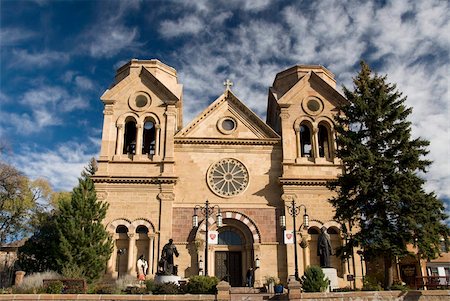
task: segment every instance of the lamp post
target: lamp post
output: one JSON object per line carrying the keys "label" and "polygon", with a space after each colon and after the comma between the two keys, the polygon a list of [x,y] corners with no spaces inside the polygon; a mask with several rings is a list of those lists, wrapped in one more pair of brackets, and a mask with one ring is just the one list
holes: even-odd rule
{"label": "lamp post", "polygon": [[[302,204],[301,204],[297,206],[295,200],[293,199],[290,205],[286,205],[287,210],[288,208],[288,212],[293,218],[293,228],[294,248],[294,252],[295,274],[295,279],[299,281],[298,266],[297,244],[296,227],[296,217],[300,214],[302,206],[304,208],[305,212],[303,216],[303,227],[308,229],[309,225],[309,217],[307,214],[306,206]],[[286,226],[286,218],[284,214],[280,216],[280,221],[281,227],[285,228]]]}
{"label": "lamp post", "polygon": [[216,218],[217,216],[217,226],[220,227],[222,226],[222,216],[220,207],[217,205],[210,205],[208,200],[207,199],[204,206],[196,205],[194,208],[194,213],[192,221],[192,224],[194,228],[198,227],[198,217],[197,212],[200,211],[205,217],[206,232],[205,241],[205,260],[204,264],[205,276],[208,276],[208,224],[209,216],[215,212],[216,208],[218,212]]}
{"label": "lamp post", "polygon": [[118,258],[118,262],[117,266],[118,280],[120,277],[120,263],[121,255],[124,255],[126,253],[126,249],[122,248],[123,249],[119,249],[117,250]]}
{"label": "lamp post", "polygon": [[364,258],[364,252],[362,250],[358,250],[357,253],[360,256],[361,264],[362,280],[364,284],[365,279],[364,272],[364,264],[363,266]]}

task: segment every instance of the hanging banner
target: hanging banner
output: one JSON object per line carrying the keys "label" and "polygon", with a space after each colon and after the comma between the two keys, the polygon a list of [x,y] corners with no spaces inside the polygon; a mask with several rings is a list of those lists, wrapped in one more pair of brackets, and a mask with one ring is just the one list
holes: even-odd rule
{"label": "hanging banner", "polygon": [[217,245],[218,243],[218,232],[216,231],[208,231],[208,244],[213,245]]}
{"label": "hanging banner", "polygon": [[293,230],[284,230],[284,243],[287,244],[293,244],[294,242],[294,237]]}

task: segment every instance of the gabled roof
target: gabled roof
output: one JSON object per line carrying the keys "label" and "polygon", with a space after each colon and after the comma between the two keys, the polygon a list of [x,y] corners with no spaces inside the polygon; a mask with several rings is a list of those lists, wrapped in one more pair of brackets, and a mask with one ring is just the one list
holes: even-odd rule
{"label": "gabled roof", "polygon": [[113,103],[117,94],[121,92],[124,87],[131,84],[140,78],[141,82],[153,92],[164,102],[170,104],[177,104],[181,98],[182,85],[177,83],[176,70],[156,60],[138,60],[134,59],[129,62],[117,70],[115,82],[110,88],[105,91],[101,97],[101,100],[105,103]]}
{"label": "gabled roof", "polygon": [[[225,105],[228,105],[228,112],[236,118],[249,130],[253,133],[256,140],[260,139],[279,140],[280,138],[278,134],[258,117],[258,116],[245,105],[228,89],[193,120],[175,135],[175,138],[199,138],[205,140],[207,138],[212,143],[214,142],[207,137],[196,136],[193,132],[200,127],[200,124],[213,114],[217,113],[220,108]],[[216,139],[227,140],[227,138],[222,137],[218,137]],[[236,140],[236,138],[228,138],[231,140]]]}
{"label": "gabled roof", "polygon": [[306,75],[302,77],[285,93],[280,97],[275,89],[271,88],[270,91],[277,101],[277,103],[281,106],[289,104],[291,100],[296,98],[294,96],[307,86],[308,81],[312,87],[315,84],[319,85],[319,86],[332,96],[329,100],[331,102],[336,102],[335,105],[337,106],[342,104],[347,101],[343,95],[341,94],[333,87],[320,76],[313,71],[309,71]]}

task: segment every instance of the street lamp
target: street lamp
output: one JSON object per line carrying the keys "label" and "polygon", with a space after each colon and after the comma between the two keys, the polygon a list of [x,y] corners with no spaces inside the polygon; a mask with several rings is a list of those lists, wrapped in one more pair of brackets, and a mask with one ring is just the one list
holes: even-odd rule
{"label": "street lamp", "polygon": [[[293,199],[290,205],[286,205],[287,210],[288,208],[288,212],[293,218],[293,229],[294,247],[295,279],[299,281],[298,266],[297,244],[296,225],[296,217],[300,214],[302,206],[304,208],[305,212],[303,216],[303,226],[305,229],[309,227],[309,217],[307,214],[306,206],[302,204],[298,205],[297,207],[296,203]],[[286,218],[284,214],[283,213],[280,217],[280,223],[281,227],[285,228],[286,226]]]}
{"label": "street lamp", "polygon": [[192,224],[194,228],[198,228],[198,218],[197,211],[199,210],[205,217],[206,232],[205,249],[205,260],[204,264],[205,276],[208,276],[208,224],[209,216],[214,213],[214,212],[216,208],[218,212],[216,218],[217,216],[217,227],[221,227],[222,225],[222,216],[220,207],[218,205],[214,205],[210,206],[208,199],[207,201],[206,199],[205,206],[196,205],[194,208],[194,214],[192,220]]}
{"label": "street lamp", "polygon": [[363,266],[364,258],[364,252],[362,250],[358,250],[357,253],[360,256],[361,264],[362,280],[364,284],[365,279],[364,272],[364,264]]}
{"label": "street lamp", "polygon": [[118,276],[118,280],[120,277],[120,259],[122,254],[123,256],[126,252],[126,249],[122,248],[123,249],[119,249],[117,250],[118,258],[117,270]]}

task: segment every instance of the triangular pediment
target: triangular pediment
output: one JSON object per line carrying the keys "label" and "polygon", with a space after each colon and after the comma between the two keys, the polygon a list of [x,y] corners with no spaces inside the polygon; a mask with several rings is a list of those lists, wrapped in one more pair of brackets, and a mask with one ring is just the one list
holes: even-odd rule
{"label": "triangular pediment", "polygon": [[105,91],[101,97],[101,100],[106,103],[119,99],[120,97],[127,88],[133,90],[136,86],[138,82],[143,85],[151,91],[163,102],[167,104],[175,104],[179,102],[181,98],[182,86],[176,83],[173,83],[173,79],[167,80],[170,75],[166,77],[167,84],[164,83],[164,73],[161,72],[154,74],[153,73],[158,71],[153,70],[153,72],[149,71],[145,66],[139,65],[133,61],[123,67],[124,71],[119,71],[117,76],[116,74],[116,81],[110,88]]}
{"label": "triangular pediment", "polygon": [[231,91],[227,89],[224,94],[220,96],[191,122],[176,134],[175,138],[184,139],[202,139],[206,141],[220,140],[224,141],[261,140],[274,140],[278,141],[280,138],[276,132],[266,124],[252,111],[239,100]]}
{"label": "triangular pediment", "polygon": [[286,106],[293,104],[293,102],[301,100],[299,96],[306,92],[304,90],[311,90],[311,89],[320,94],[335,107],[339,106],[346,102],[345,97],[341,94],[332,86],[327,82],[320,76],[313,71],[310,71],[304,76],[299,79],[287,92],[280,96],[275,89],[271,88],[270,92],[277,101],[281,107]]}

